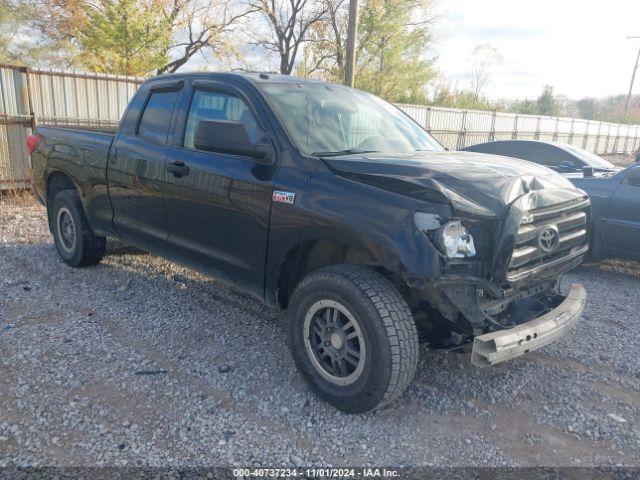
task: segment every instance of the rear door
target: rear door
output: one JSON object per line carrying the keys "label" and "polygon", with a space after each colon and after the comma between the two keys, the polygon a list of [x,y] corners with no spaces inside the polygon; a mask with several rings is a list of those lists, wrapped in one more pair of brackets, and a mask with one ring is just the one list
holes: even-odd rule
{"label": "rear door", "polygon": [[166,161],[165,201],[167,210],[169,234],[168,243],[173,256],[183,263],[190,264],[253,293],[259,297],[263,297],[264,269],[272,191],[274,166],[259,165],[248,157],[196,150],[194,146],[195,128],[201,120],[233,120],[243,123],[251,140],[255,142],[265,137],[264,122],[259,117],[250,99],[238,90],[225,84],[201,80],[189,87],[180,108],[180,112],[189,112],[177,124],[174,145]]}
{"label": "rear door", "polygon": [[140,91],[138,95],[143,96],[138,115],[132,122],[131,127],[121,132],[116,139],[109,163],[108,178],[110,195],[114,211],[114,226],[124,241],[149,251],[161,253],[165,251],[168,232],[168,226],[164,198],[165,163],[170,148],[169,142],[173,112],[184,84],[182,81],[154,82],[146,91]]}
{"label": "rear door", "polygon": [[632,170],[637,174],[640,169],[640,165],[632,167],[621,173],[624,177],[613,194],[608,208],[606,233],[608,246],[615,250],[615,254],[634,257],[640,257],[640,182],[629,177]]}

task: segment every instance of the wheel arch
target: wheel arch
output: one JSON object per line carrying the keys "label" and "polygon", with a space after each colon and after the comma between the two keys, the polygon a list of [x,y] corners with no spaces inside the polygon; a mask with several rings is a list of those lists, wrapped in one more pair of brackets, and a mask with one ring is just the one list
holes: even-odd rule
{"label": "wheel arch", "polygon": [[59,170],[54,170],[49,172],[46,179],[46,194],[47,206],[51,205],[56,194],[64,190],[75,190],[79,192],[78,186],[68,174]]}
{"label": "wheel arch", "polygon": [[[71,177],[66,173],[59,170],[53,170],[47,174],[45,185],[46,199],[46,204],[47,212],[49,213],[56,195],[60,192],[66,190],[73,190],[81,193],[78,187]],[[48,215],[49,221],[49,228],[52,233],[53,229],[51,215]]]}
{"label": "wheel arch", "polygon": [[324,235],[307,238],[291,245],[280,257],[279,261],[275,266],[275,271],[267,281],[266,297],[267,303],[273,304],[285,310],[297,284],[308,274],[326,266],[346,263],[364,266],[376,270],[391,281],[396,281],[394,272],[406,271],[402,265],[398,256],[386,249],[374,250],[358,241],[354,241],[345,236],[332,236],[333,238]]}

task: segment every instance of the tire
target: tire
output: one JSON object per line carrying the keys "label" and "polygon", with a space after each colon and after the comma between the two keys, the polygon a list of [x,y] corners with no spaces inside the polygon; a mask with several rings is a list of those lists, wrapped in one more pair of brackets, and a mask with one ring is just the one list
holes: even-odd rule
{"label": "tire", "polygon": [[64,262],[73,267],[82,267],[96,264],[103,258],[106,247],[106,238],[95,235],[87,221],[78,193],[73,190],[65,190],[60,192],[55,196],[49,214],[49,221],[51,226],[55,244],[58,253]]}
{"label": "tire", "polygon": [[318,396],[340,410],[350,413],[360,413],[384,407],[398,398],[412,380],[418,363],[419,347],[417,330],[408,305],[392,284],[377,272],[359,266],[345,264],[326,267],[311,273],[300,282],[293,293],[287,314],[289,325],[289,344],[295,363],[303,378]]}
{"label": "tire", "polygon": [[595,262],[600,261],[606,258],[606,252],[605,243],[599,231],[597,231],[594,224],[591,225],[590,244],[590,248],[585,256],[585,260],[591,262]]}

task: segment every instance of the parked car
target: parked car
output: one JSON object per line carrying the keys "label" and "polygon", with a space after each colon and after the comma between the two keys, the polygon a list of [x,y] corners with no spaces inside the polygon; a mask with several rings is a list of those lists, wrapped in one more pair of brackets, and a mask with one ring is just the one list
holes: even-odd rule
{"label": "parked car", "polygon": [[526,140],[506,140],[482,143],[463,148],[464,151],[480,152],[517,158],[544,165],[560,173],[580,172],[586,167],[595,171],[614,171],[618,170],[616,166],[595,154],[571,145],[553,142]]}
{"label": "parked car", "polygon": [[447,152],[414,121],[391,105],[371,95],[339,85],[268,74],[189,73],[147,79],[132,99],[115,134],[38,126],[32,148],[33,182],[38,199],[46,205],[50,228],[61,260],[74,267],[93,265],[103,257],[108,236],[206,272],[288,312],[290,351],[303,378],[320,397],[346,412],[364,412],[393,402],[409,384],[417,367],[420,338],[434,348],[469,348],[474,365],[489,366],[529,352],[557,339],[577,322],[587,297],[583,286],[573,285],[567,293],[560,293],[558,277],[578,265],[588,249],[589,197],[557,173],[531,163],[466,152]]}
{"label": "parked car", "polygon": [[616,173],[607,173],[591,175],[572,175],[568,178],[578,187],[588,193],[592,204],[592,254],[595,258],[616,257],[640,259],[640,164],[636,164]]}

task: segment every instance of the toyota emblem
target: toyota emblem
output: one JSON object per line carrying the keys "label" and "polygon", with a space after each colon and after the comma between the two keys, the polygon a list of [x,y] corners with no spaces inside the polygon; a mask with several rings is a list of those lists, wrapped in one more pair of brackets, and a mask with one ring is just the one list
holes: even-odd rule
{"label": "toyota emblem", "polygon": [[539,248],[543,253],[550,254],[554,252],[558,249],[560,237],[558,229],[555,225],[551,225],[553,226],[548,226],[541,230],[538,236],[538,244]]}

